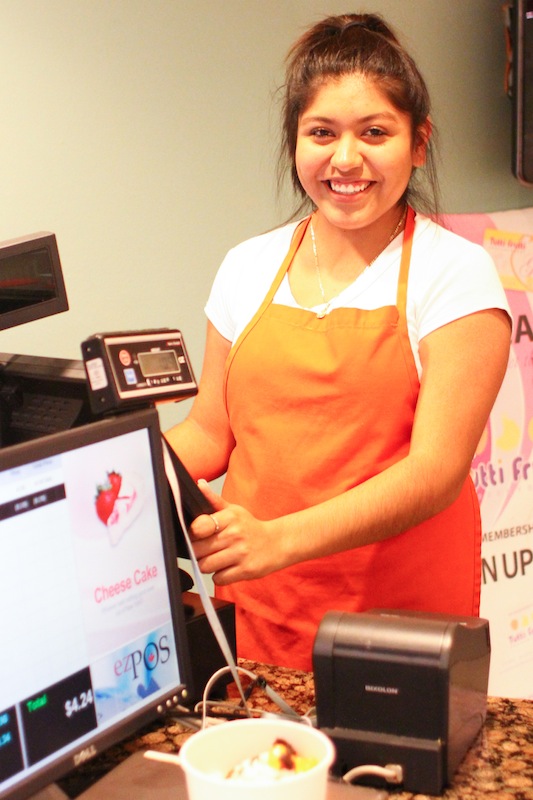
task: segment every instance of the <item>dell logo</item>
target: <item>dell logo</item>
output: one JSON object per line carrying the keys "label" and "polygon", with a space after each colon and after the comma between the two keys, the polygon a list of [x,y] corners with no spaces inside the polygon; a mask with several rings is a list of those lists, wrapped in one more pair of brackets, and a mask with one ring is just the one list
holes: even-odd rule
{"label": "dell logo", "polygon": [[75,767],[89,760],[95,756],[98,751],[94,745],[90,745],[82,750],[75,754],[73,759]]}

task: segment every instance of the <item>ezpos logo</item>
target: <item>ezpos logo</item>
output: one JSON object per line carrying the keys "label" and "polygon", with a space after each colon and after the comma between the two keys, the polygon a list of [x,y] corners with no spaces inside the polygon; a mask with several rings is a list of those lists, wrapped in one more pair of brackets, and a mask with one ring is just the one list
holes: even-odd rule
{"label": "ezpos logo", "polygon": [[[153,673],[159,665],[165,665],[170,658],[171,652],[167,635],[163,633],[157,642],[148,642],[143,650],[139,649],[134,650],[115,662],[114,669],[116,677],[129,677],[132,683],[138,682],[136,691],[142,698],[158,690],[159,686],[153,677]],[[140,682],[144,677],[144,683]]]}

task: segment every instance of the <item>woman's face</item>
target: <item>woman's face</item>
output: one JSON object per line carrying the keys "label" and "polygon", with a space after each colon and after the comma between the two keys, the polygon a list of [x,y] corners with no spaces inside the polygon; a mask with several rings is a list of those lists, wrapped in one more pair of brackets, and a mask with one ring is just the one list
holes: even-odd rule
{"label": "woman's face", "polygon": [[344,230],[359,230],[377,222],[384,223],[388,215],[393,219],[397,216],[397,205],[406,190],[413,168],[424,165],[429,126],[421,132],[414,143],[410,116],[398,110],[378,87],[377,82],[358,74],[348,74],[337,79],[331,78],[320,87],[299,119],[295,158],[296,168],[302,187],[329,223]]}

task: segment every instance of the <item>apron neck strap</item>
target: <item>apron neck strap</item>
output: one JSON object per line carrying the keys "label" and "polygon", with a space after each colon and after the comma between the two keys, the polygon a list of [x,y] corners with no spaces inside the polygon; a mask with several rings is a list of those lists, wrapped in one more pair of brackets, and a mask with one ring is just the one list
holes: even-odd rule
{"label": "apron neck strap", "polygon": [[397,306],[401,314],[405,318],[406,314],[407,300],[407,287],[413,240],[415,223],[415,211],[409,206],[407,212],[402,250],[397,296]]}

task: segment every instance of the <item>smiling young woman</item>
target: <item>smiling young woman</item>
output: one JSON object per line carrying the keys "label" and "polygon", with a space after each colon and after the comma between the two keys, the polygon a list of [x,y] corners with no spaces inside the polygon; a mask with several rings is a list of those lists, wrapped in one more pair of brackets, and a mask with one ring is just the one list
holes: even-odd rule
{"label": "smiling young woman", "polygon": [[241,244],[228,253],[216,277],[205,309],[208,317],[207,345],[199,390],[188,419],[166,435],[196,479],[226,475],[221,497],[200,482],[216,511],[191,523],[191,534],[202,571],[212,574],[218,595],[236,603],[239,656],[309,670],[315,631],[327,610],[360,611],[374,607],[405,608],[468,615],[478,614],[481,576],[481,536],[479,506],[469,474],[471,461],[504,375],[510,344],[510,326],[506,299],[492,260],[485,251],[442,228],[426,212],[436,210],[429,97],[421,74],[388,26],[375,14],[331,16],[309,29],[295,44],[288,56],[283,117],[283,160],[301,203],[298,220]]}

